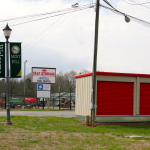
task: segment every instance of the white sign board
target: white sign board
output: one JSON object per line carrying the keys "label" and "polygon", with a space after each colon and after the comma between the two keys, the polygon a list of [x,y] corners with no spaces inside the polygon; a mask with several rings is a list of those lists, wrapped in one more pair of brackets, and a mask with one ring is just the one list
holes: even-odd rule
{"label": "white sign board", "polygon": [[51,84],[37,84],[37,90],[44,91],[50,91],[51,89]]}
{"label": "white sign board", "polygon": [[50,91],[37,91],[37,98],[50,98]]}
{"label": "white sign board", "polygon": [[32,67],[32,82],[35,83],[48,83],[48,84],[52,83],[56,83],[56,68],[44,68],[36,67]]}

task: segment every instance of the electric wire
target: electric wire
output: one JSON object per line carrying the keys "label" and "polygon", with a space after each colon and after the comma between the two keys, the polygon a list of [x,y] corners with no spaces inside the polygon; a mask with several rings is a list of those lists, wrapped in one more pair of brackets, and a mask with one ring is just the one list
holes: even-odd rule
{"label": "electric wire", "polygon": [[114,5],[120,10],[115,3],[110,0],[113,4]]}
{"label": "electric wire", "polygon": [[42,6],[37,10],[36,11],[34,14],[43,7],[46,3],[47,2],[50,0],[46,0],[43,4],[44,5],[40,5]]}
{"label": "electric wire", "polygon": [[14,26],[23,24],[27,23],[41,20],[49,18],[58,16],[66,14],[77,11],[81,11],[82,10],[90,8],[88,7],[90,6],[87,7],[77,8],[77,10],[73,10],[63,13],[57,14],[52,16],[48,16],[46,17],[33,20],[30,20],[28,21],[15,24],[11,24],[11,26]]}
{"label": "electric wire", "polygon": [[112,12],[116,14],[129,17],[130,19],[145,26],[148,27],[150,27],[150,23],[148,22],[134,17],[121,12],[117,10],[111,8],[103,5],[101,3],[100,6],[101,7],[111,11]]}
{"label": "electric wire", "polygon": [[134,1],[129,0],[132,2],[137,4],[133,4],[129,3],[132,5],[141,5],[145,4],[150,3],[150,2],[140,3],[138,3]]}
{"label": "electric wire", "polygon": [[[29,12],[33,12],[32,11],[38,3],[36,3],[32,8],[26,15],[26,16],[31,13]],[[16,20],[18,21],[14,20],[15,24],[16,22],[20,22],[20,20]],[[5,21],[3,26],[5,26],[6,22],[5,24]],[[25,19],[21,20],[22,21]],[[12,21],[11,23],[13,23]],[[2,25],[1,24],[1,26],[2,26]],[[15,33],[15,32],[14,31],[14,33]]]}
{"label": "electric wire", "polygon": [[[47,36],[56,28],[67,19],[70,15],[72,15],[73,12],[69,15],[62,21],[56,26],[55,27],[55,28],[54,28],[45,36],[37,42],[29,49],[28,50],[23,53],[25,53],[35,46],[38,42],[39,44],[39,41],[40,41]],[[36,39],[43,34],[43,33],[39,35]],[[30,44],[35,40],[35,38],[33,41],[28,44]],[[27,46],[23,48],[24,50]],[[82,0],[77,1],[80,2]],[[82,3],[83,4],[86,0]],[[51,27],[54,23],[50,26]],[[58,21],[60,19],[59,17]],[[47,30],[47,29],[46,28],[46,30]],[[45,31],[44,30],[44,32],[45,32]]]}
{"label": "electric wire", "polygon": [[[116,14],[122,15],[123,16],[127,16],[131,19],[136,22],[144,25],[145,26],[150,27],[150,23],[140,19],[134,17],[123,13],[116,10],[108,7],[100,4],[100,7],[104,8],[113,12]],[[25,53],[36,45],[41,39],[36,43],[29,49],[25,52]],[[58,25],[52,30],[50,31],[53,31]],[[47,35],[42,38],[42,39],[46,37],[49,33]],[[61,22],[62,23],[64,20]]]}
{"label": "electric wire", "polygon": [[[48,1],[50,0],[46,0],[43,4],[44,5],[40,5],[42,6],[37,10],[34,12],[34,14],[45,5],[47,1]],[[18,30],[24,26],[23,24],[22,27],[21,25],[19,29],[17,28],[16,32],[13,33],[13,35],[18,31],[20,31]],[[27,14],[28,15],[32,10]],[[22,21],[26,19],[24,17],[24,19]],[[37,2],[36,5],[34,7],[38,4]]]}
{"label": "electric wire", "polygon": [[[23,40],[30,32],[34,30],[42,23],[44,22],[42,20],[38,25],[30,30],[21,40]],[[62,4],[57,7],[58,8],[65,2],[61,3]],[[57,20],[56,21],[57,23]],[[54,23],[53,22],[53,24],[54,24]]]}
{"label": "electric wire", "polygon": [[[15,20],[25,18],[29,18],[27,19],[31,20],[33,16],[35,20],[36,16],[38,19],[39,16],[48,15],[55,14],[55,13],[69,11],[69,10],[72,11],[70,10],[74,11],[74,8],[67,8],[65,9],[59,10],[51,12],[41,13],[43,14],[38,14],[27,16],[20,17],[18,18],[14,18],[3,20],[0,21],[1,22]],[[84,5],[81,7],[88,7],[91,5]],[[20,22],[22,23],[18,23],[17,25],[22,24],[25,22]],[[5,25],[1,25],[0,28],[3,28],[4,26]],[[10,21],[9,24],[11,24],[11,27],[12,25]],[[30,22],[28,21],[26,20],[26,22]]]}
{"label": "electric wire", "polygon": [[43,30],[45,31],[40,34],[33,40],[27,45],[22,49],[25,49],[27,47],[34,41],[44,33],[52,26],[59,20],[63,17],[63,15],[59,18],[53,23],[45,30]]}
{"label": "electric wire", "polygon": [[[0,20],[0,22],[4,22],[8,21],[21,19],[25,18],[29,18],[27,19],[34,17],[34,18],[37,17],[46,15],[50,15],[50,14],[62,12],[70,10],[74,10],[74,8],[68,8],[64,9],[51,12],[49,12],[38,14],[34,14],[32,15],[19,17],[7,19],[5,20]],[[83,7],[88,7],[89,5],[90,4],[86,5],[81,6]]]}
{"label": "electric wire", "polygon": [[123,1],[128,4],[132,5],[136,6],[134,5],[139,5],[148,9],[150,9],[150,7],[146,6],[142,4],[139,4],[133,1],[129,1],[137,4],[132,4],[124,0]]}

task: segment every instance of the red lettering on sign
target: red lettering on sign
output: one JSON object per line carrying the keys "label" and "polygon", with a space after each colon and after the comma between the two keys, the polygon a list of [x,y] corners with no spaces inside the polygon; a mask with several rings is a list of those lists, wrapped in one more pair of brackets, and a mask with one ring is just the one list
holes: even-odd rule
{"label": "red lettering on sign", "polygon": [[33,72],[33,75],[44,75],[51,76],[55,76],[55,73],[51,72],[45,72],[45,69],[44,71],[42,70],[44,72]]}
{"label": "red lettering on sign", "polygon": [[48,71],[45,69],[41,70],[44,71]]}

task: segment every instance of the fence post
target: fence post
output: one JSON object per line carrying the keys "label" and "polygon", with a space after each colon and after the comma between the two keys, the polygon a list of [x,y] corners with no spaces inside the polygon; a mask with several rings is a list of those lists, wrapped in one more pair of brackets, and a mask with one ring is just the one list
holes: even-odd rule
{"label": "fence post", "polygon": [[54,96],[53,98],[53,110],[54,108]]}
{"label": "fence post", "polygon": [[70,111],[71,109],[71,86],[70,88]]}
{"label": "fence post", "polygon": [[44,109],[44,97],[43,99],[43,111]]}
{"label": "fence post", "polygon": [[49,97],[48,99],[48,103],[47,101],[48,107],[49,110]]}
{"label": "fence post", "polygon": [[60,85],[59,87],[59,111],[60,109]]}
{"label": "fence post", "polygon": [[5,95],[5,110],[6,108],[6,93]]}

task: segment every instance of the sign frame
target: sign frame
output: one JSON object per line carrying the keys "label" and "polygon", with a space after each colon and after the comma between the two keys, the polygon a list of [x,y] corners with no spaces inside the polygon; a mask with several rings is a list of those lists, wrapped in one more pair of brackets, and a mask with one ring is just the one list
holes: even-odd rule
{"label": "sign frame", "polygon": [[[56,83],[56,68],[52,68],[40,67],[32,67],[31,70],[32,77],[31,78],[32,83],[45,84],[51,84]],[[50,70],[53,72],[46,72],[47,70],[50,71]],[[36,71],[39,70],[39,72],[34,72],[35,69]],[[38,79],[41,78],[43,79]]]}
{"label": "sign frame", "polygon": [[51,91],[37,91],[37,98],[50,98],[51,96]]}
{"label": "sign frame", "polygon": [[[37,98],[50,98],[51,96],[51,84],[42,84],[40,83],[41,84],[37,83],[37,92],[36,96],[37,94]],[[46,89],[46,86],[45,88],[44,90],[44,86],[44,85],[47,86],[49,85],[49,89]],[[41,87],[41,89],[38,89],[39,85],[43,85],[43,87]],[[42,88],[43,88],[43,89],[42,89]]]}

